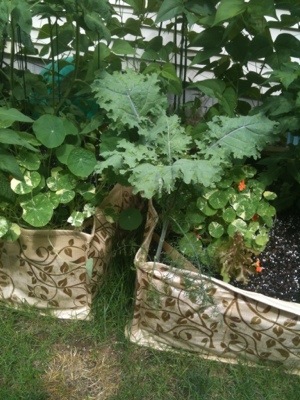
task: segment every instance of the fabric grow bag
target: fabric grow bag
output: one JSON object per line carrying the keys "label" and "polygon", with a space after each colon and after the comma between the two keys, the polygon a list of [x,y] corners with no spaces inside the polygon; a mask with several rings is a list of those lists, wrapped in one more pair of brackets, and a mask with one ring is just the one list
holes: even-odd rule
{"label": "fabric grow bag", "polygon": [[25,304],[43,310],[47,309],[52,314],[60,318],[73,319],[86,319],[89,315],[92,301],[105,273],[111,254],[112,240],[116,232],[116,226],[107,220],[102,210],[107,205],[114,207],[116,211],[120,211],[130,205],[132,200],[131,189],[116,185],[99,208],[90,222],[90,233],[73,230],[36,230],[22,229],[20,237],[16,242],[0,241],[0,300],[6,304],[16,307],[21,304]]}
{"label": "fabric grow bag", "polygon": [[236,362],[240,359],[250,362],[272,365],[281,364],[291,372],[300,373],[300,304],[286,302],[248,291],[239,289],[222,281],[204,276],[180,254],[166,244],[164,249],[180,268],[148,260],[148,252],[157,218],[155,210],[150,202],[144,241],[135,258],[135,264],[137,275],[134,317],[125,330],[131,342],[161,350],[182,349],[197,353],[204,358],[228,362]]}

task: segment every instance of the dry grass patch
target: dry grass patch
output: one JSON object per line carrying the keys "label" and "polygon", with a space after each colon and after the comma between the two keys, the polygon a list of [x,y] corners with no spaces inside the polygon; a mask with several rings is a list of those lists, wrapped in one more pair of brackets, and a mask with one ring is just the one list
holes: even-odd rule
{"label": "dry grass patch", "polygon": [[72,346],[61,344],[55,344],[52,351],[53,356],[49,363],[44,376],[44,380],[45,390],[49,396],[49,400],[105,400],[118,391],[121,375],[121,370],[119,364],[119,357],[115,350],[109,345],[95,347],[89,346]]}

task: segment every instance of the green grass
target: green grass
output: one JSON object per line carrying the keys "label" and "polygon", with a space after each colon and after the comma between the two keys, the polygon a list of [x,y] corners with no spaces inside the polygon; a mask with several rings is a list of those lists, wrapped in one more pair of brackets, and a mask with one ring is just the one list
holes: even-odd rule
{"label": "green grass", "polygon": [[0,322],[1,345],[0,356],[0,400],[153,400],[182,400],[298,400],[300,391],[300,376],[284,374],[281,368],[275,367],[271,369],[225,364],[212,361],[205,361],[196,356],[185,353],[160,352],[140,347],[128,342],[124,337],[124,327],[132,311],[132,300],[134,284],[134,272],[125,266],[120,258],[114,264],[94,304],[94,319],[90,321],[60,321],[47,316],[42,317],[32,310],[26,309],[19,311],[0,306],[1,317]]}

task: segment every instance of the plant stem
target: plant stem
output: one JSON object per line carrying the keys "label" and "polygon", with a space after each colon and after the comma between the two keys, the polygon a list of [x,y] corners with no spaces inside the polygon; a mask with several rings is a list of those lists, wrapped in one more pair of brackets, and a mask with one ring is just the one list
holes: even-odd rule
{"label": "plant stem", "polygon": [[13,94],[14,88],[14,68],[15,48],[15,29],[14,18],[15,17],[11,16],[11,41],[10,60],[10,88],[11,94],[10,98],[11,106],[14,106],[14,98]]}
{"label": "plant stem", "polygon": [[72,80],[69,85],[68,88],[59,102],[56,109],[56,115],[62,106],[68,98],[70,94],[78,75],[79,69],[80,44],[79,43],[80,33],[79,14],[79,8],[77,0],[76,3],[76,17],[75,38],[75,52],[74,59],[75,65],[74,72]]}
{"label": "plant stem", "polygon": [[161,234],[160,236],[158,245],[156,253],[154,259],[157,262],[159,262],[163,246],[168,228],[169,224],[169,219],[164,219],[163,222]]}

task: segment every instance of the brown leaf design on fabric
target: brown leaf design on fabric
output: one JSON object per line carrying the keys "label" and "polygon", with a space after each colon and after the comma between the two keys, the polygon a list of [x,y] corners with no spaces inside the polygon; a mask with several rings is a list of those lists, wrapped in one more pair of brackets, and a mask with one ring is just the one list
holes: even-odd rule
{"label": "brown leaf design on fabric", "polygon": [[69,288],[65,287],[63,290],[64,293],[70,297],[72,297],[72,290]]}
{"label": "brown leaf design on fabric", "polygon": [[165,307],[172,307],[176,304],[176,300],[172,298],[170,298],[168,297],[165,302]]}
{"label": "brown leaf design on fabric", "polygon": [[64,252],[67,256],[72,257],[73,252],[72,254],[72,248],[70,247],[66,247],[64,250]]}
{"label": "brown leaf design on fabric", "polygon": [[223,307],[226,308],[228,307],[229,303],[227,300],[223,299],[222,302]]}
{"label": "brown leaf design on fabric", "polygon": [[235,340],[238,339],[238,335],[236,334],[230,333],[230,338],[231,340]]}
{"label": "brown leaf design on fabric", "polygon": [[67,273],[69,270],[69,266],[65,261],[60,267],[60,271],[63,273]]}
{"label": "brown leaf design on fabric", "polygon": [[210,329],[213,331],[217,332],[217,329],[216,329],[218,326],[219,325],[218,322],[212,322],[210,325]]}
{"label": "brown leaf design on fabric", "polygon": [[146,289],[150,288],[149,287],[149,283],[146,279],[142,279],[141,282],[143,284],[143,288]]}
{"label": "brown leaf design on fabric", "polygon": [[151,319],[159,319],[159,318],[155,313],[148,311],[146,311],[145,314],[145,316]]}
{"label": "brown leaf design on fabric", "polygon": [[84,272],[80,274],[79,277],[79,281],[82,282],[86,282],[86,272]]}
{"label": "brown leaf design on fabric", "polygon": [[40,249],[39,247],[36,251],[36,255],[41,258],[43,258],[43,255],[41,247]]}
{"label": "brown leaf design on fabric", "polygon": [[187,319],[182,317],[180,318],[176,321],[177,324],[184,325],[182,324],[187,324]]}
{"label": "brown leaf design on fabric", "polygon": [[270,348],[275,346],[276,345],[276,341],[274,339],[270,339],[266,341],[267,348]]}
{"label": "brown leaf design on fabric", "polygon": [[164,331],[161,325],[159,324],[157,324],[156,327],[156,332],[160,333],[164,333]]}
{"label": "brown leaf design on fabric", "polygon": [[283,358],[284,357],[285,359],[289,357],[290,355],[288,351],[284,349],[280,348],[276,348],[276,352],[277,350]]}
{"label": "brown leaf design on fabric", "polygon": [[297,336],[293,338],[292,341],[292,342],[296,347],[299,346],[300,342],[300,336]]}
{"label": "brown leaf design on fabric", "polygon": [[193,318],[194,314],[194,312],[192,310],[188,309],[184,314],[186,318]]}
{"label": "brown leaf design on fabric", "polygon": [[265,313],[269,313],[272,308],[270,305],[268,305],[260,312]]}
{"label": "brown leaf design on fabric", "polygon": [[208,315],[204,313],[202,315],[201,313],[201,318],[207,320],[210,318],[209,315]]}
{"label": "brown leaf design on fabric", "polygon": [[229,319],[230,320],[234,322],[239,323],[241,322],[241,318],[234,316],[230,316]]}
{"label": "brown leaf design on fabric", "polygon": [[161,316],[162,320],[166,322],[167,321],[170,319],[170,314],[168,312],[164,311]]}
{"label": "brown leaf design on fabric", "polygon": [[45,272],[41,272],[40,270],[39,275],[40,279],[45,282],[47,281],[47,274]]}
{"label": "brown leaf design on fabric", "polygon": [[50,300],[49,303],[50,306],[57,308],[59,308],[59,302],[56,300]]}
{"label": "brown leaf design on fabric", "polygon": [[292,327],[296,326],[297,322],[297,320],[293,319],[289,319],[287,320],[282,324],[286,327]]}
{"label": "brown leaf design on fabric", "polygon": [[207,295],[212,296],[214,296],[216,294],[217,290],[217,289],[213,287],[209,287],[211,288],[206,289]]}
{"label": "brown leaf design on fabric", "polygon": [[58,286],[61,287],[65,287],[66,286],[68,282],[67,278],[65,278],[63,279],[58,281]]}
{"label": "brown leaf design on fabric", "polygon": [[68,242],[69,246],[72,246],[70,247],[74,246],[74,239],[70,239]]}
{"label": "brown leaf design on fabric", "polygon": [[259,357],[263,359],[266,359],[270,357],[271,353],[272,352],[263,352],[259,354]]}
{"label": "brown leaf design on fabric", "polygon": [[281,336],[284,332],[283,328],[279,326],[275,326],[273,329],[273,331],[277,336]]}
{"label": "brown leaf design on fabric", "polygon": [[79,258],[72,261],[72,263],[77,264],[81,264],[86,262],[86,258],[83,256],[81,257],[79,257]]}
{"label": "brown leaf design on fabric", "polygon": [[252,335],[257,341],[260,341],[262,337],[261,333],[257,332],[253,332]]}
{"label": "brown leaf design on fabric", "polygon": [[41,290],[42,290],[47,294],[49,294],[49,291],[47,287],[43,286],[41,286]]}
{"label": "brown leaf design on fabric", "polygon": [[252,318],[250,322],[250,324],[254,325],[258,325],[261,324],[262,321],[261,318],[260,318],[256,316]]}

